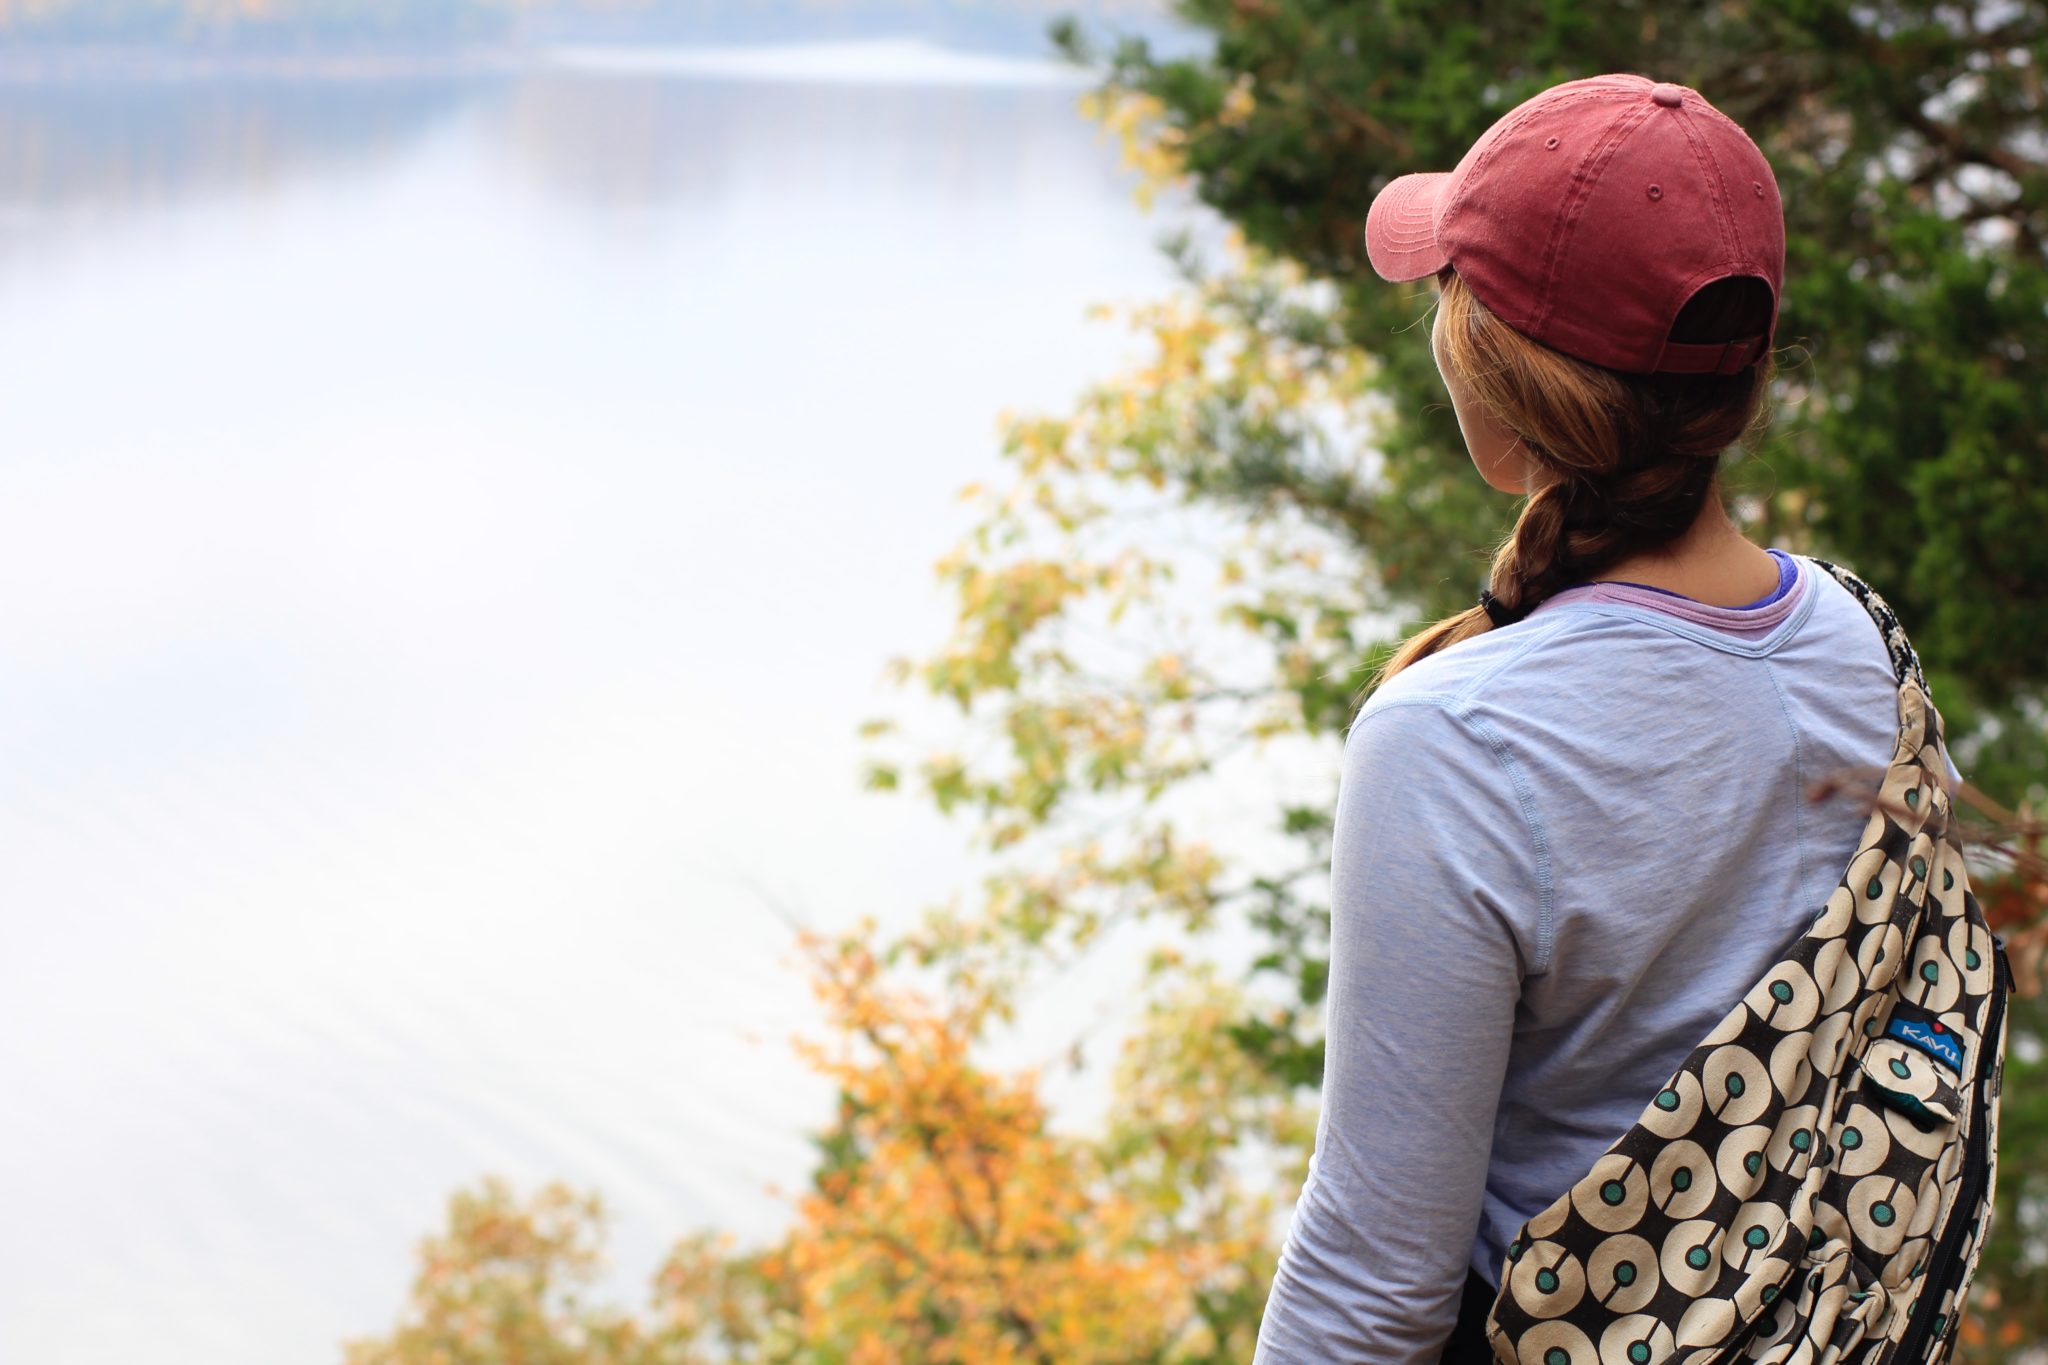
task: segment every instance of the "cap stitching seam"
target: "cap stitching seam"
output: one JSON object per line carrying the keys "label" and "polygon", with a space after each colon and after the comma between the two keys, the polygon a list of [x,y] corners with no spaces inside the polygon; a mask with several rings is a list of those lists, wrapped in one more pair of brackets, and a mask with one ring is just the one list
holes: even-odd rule
{"label": "cap stitching seam", "polygon": [[1710,175],[1719,192],[1717,224],[1730,255],[1739,257],[1746,253],[1735,218],[1732,196],[1711,145],[1692,122],[1691,111],[1685,109],[1682,127],[1702,170]]}
{"label": "cap stitching seam", "polygon": [[1542,310],[1528,327],[1531,334],[1539,333],[1554,312],[1557,296],[1556,275],[1561,266],[1564,243],[1568,238],[1582,208],[1609,163],[1630,134],[1640,127],[1655,106],[1648,105],[1639,110],[1626,104],[1603,132],[1600,143],[1580,162],[1572,193],[1567,195],[1553,223],[1542,269]]}
{"label": "cap stitching seam", "polygon": [[1594,100],[1613,93],[1611,88],[1603,87],[1560,96],[1525,109],[1510,122],[1502,123],[1496,130],[1493,138],[1460,179],[1457,192],[1445,207],[1439,219],[1446,218],[1464,202],[1477,175],[1494,157],[1507,136],[1539,117],[1569,106]]}

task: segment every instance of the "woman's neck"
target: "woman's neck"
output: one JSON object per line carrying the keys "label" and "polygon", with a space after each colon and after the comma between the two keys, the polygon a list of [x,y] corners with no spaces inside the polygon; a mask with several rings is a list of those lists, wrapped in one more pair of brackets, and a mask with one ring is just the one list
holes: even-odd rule
{"label": "woman's neck", "polygon": [[1681,540],[1657,550],[1631,555],[1606,567],[1593,581],[1625,581],[1665,589],[1709,605],[1735,607],[1752,603],[1774,591],[1779,581],[1779,566],[1770,553],[1744,537],[1728,519],[1718,498],[1710,497],[1700,518]]}

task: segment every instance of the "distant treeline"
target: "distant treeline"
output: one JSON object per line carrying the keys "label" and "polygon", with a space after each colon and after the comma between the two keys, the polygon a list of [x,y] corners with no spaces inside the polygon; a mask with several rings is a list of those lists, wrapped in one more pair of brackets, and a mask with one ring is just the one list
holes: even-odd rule
{"label": "distant treeline", "polygon": [[1127,32],[1163,12],[1163,0],[0,0],[0,41],[18,51],[23,45],[298,51],[344,48],[442,48],[536,41],[768,42],[909,35],[1005,51],[1047,51],[1046,26],[1054,16],[1071,13],[1087,20],[1114,17]]}
{"label": "distant treeline", "polygon": [[148,47],[340,46],[413,44],[441,46],[502,39],[514,32],[519,18],[513,5],[489,0],[0,0],[0,31],[9,47],[25,45]]}

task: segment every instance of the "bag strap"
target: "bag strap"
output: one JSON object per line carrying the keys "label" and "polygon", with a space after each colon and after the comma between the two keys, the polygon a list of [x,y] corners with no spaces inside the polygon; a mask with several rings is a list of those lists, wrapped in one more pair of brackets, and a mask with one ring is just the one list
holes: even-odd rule
{"label": "bag strap", "polygon": [[1809,555],[1810,561],[1826,571],[1846,588],[1859,602],[1877,625],[1891,658],[1894,678],[1902,687],[1910,678],[1926,695],[1928,688],[1919,658],[1897,618],[1881,596],[1859,577],[1837,564]]}

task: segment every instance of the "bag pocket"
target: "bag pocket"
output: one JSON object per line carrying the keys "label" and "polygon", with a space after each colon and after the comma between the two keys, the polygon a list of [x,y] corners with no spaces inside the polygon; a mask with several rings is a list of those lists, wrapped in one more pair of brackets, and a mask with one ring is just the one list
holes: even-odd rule
{"label": "bag pocket", "polygon": [[1872,1040],[1860,1060],[1867,1088],[1883,1103],[1907,1115],[1923,1131],[1954,1125],[1960,1114],[1960,1094],[1953,1071],[1919,1045],[1889,1034]]}

